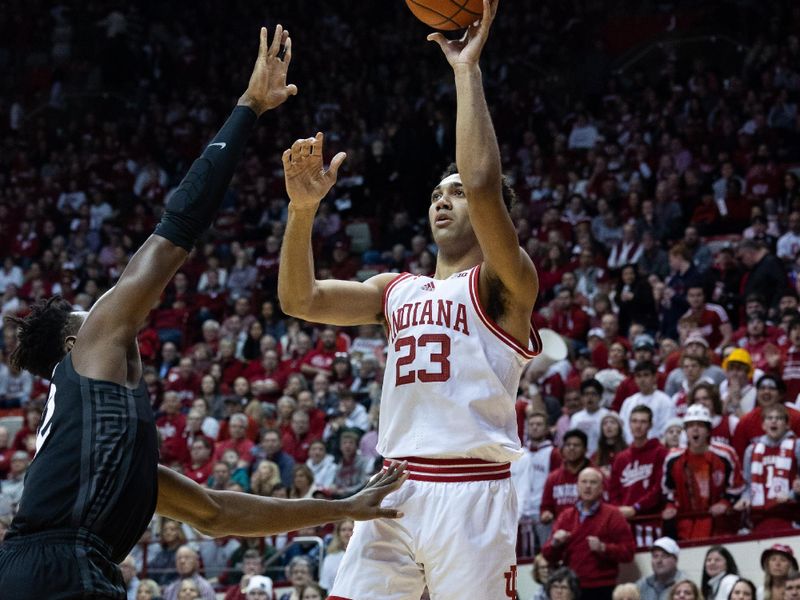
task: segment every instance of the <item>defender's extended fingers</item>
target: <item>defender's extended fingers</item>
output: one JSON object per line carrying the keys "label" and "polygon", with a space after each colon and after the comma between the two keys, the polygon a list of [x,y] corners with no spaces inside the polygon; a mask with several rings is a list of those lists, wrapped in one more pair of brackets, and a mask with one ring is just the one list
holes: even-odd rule
{"label": "defender's extended fingers", "polygon": [[283,152],[282,157],[282,161],[285,169],[289,167],[291,164],[291,159],[292,153],[291,149],[288,149]]}
{"label": "defender's extended fingers", "polygon": [[276,27],[275,32],[268,51],[268,56],[273,57],[278,55],[283,38],[283,28],[281,24],[277,24]]}
{"label": "defender's extended fingers", "polygon": [[288,35],[284,43],[284,54],[283,61],[287,67],[291,61],[292,51],[291,39]]}
{"label": "defender's extended fingers", "polygon": [[390,518],[394,519],[398,518],[402,518],[405,514],[401,511],[396,509],[378,508],[376,518]]}
{"label": "defender's extended fingers", "polygon": [[260,27],[260,34],[258,59],[266,58],[268,45],[267,42],[267,27]]}

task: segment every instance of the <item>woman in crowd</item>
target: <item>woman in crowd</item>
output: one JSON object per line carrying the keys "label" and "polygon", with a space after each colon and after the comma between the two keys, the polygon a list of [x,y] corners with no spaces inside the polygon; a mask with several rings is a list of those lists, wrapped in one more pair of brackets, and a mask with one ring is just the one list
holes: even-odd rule
{"label": "woman in crowd", "polygon": [[573,571],[567,567],[560,567],[550,574],[545,585],[545,592],[548,600],[579,600],[580,596],[580,587],[577,577]]}
{"label": "woman in crowd", "polygon": [[531,599],[532,600],[546,600],[547,596],[545,588],[550,572],[550,567],[549,563],[543,554],[539,553],[534,558],[532,565],[532,576],[535,583],[538,584],[535,592]]}
{"label": "woman in crowd", "polygon": [[692,580],[685,579],[675,583],[670,590],[668,596],[668,600],[704,600],[703,596],[698,587]]}
{"label": "woman in crowd", "polygon": [[139,581],[136,596],[136,600],[160,600],[161,596],[161,591],[157,582],[151,579],[143,579]]}
{"label": "woman in crowd", "polygon": [[790,546],[778,543],[773,545],[761,554],[761,566],[764,573],[764,584],[757,589],[757,600],[783,600],[785,583],[788,574],[791,569],[798,570],[798,563]]}
{"label": "woman in crowd", "polygon": [[319,585],[315,583],[308,583],[304,588],[300,596],[300,600],[325,600],[326,596],[325,589]]}
{"label": "woman in crowd", "polygon": [[600,434],[597,451],[592,455],[591,460],[594,465],[601,469],[605,477],[610,477],[612,464],[616,455],[627,447],[623,437],[623,428],[621,419],[617,413],[611,412],[603,417],[600,424]]}
{"label": "woman in crowd", "polygon": [[253,472],[250,483],[251,485],[251,493],[261,496],[271,496],[274,488],[281,485],[281,478],[279,468],[277,464],[268,460],[261,460]]}
{"label": "woman in crowd", "polygon": [[177,600],[195,600],[200,598],[200,592],[196,583],[192,578],[183,578],[181,581],[177,596]]}
{"label": "woman in crowd", "polygon": [[756,600],[757,596],[757,590],[755,585],[752,581],[742,578],[735,583],[730,592],[727,600]]}
{"label": "woman in crowd", "polygon": [[314,477],[313,473],[309,467],[303,463],[294,465],[293,472],[293,484],[290,490],[289,497],[294,499],[305,498],[312,498],[314,493],[317,489],[314,483]]}
{"label": "woman in crowd", "polygon": [[640,600],[640,594],[638,586],[633,583],[625,583],[616,586],[612,593],[612,600]]}
{"label": "woman in crowd", "polygon": [[739,579],[737,566],[733,557],[725,547],[716,545],[709,548],[705,556],[701,585],[703,596],[708,600],[727,600],[734,585]]}
{"label": "woman in crowd", "polygon": [[162,518],[160,528],[159,543],[160,549],[148,563],[148,572],[159,585],[163,585],[175,577],[176,552],[180,546],[186,543],[186,537],[179,523],[171,519]]}
{"label": "woman in crowd", "polygon": [[652,288],[645,278],[640,278],[634,264],[628,264],[623,267],[620,274],[620,279],[617,285],[614,300],[619,309],[619,330],[626,333],[633,322],[642,324],[647,331],[656,331],[658,327],[656,305],[653,295]]}
{"label": "woman in crowd", "polygon": [[328,547],[320,572],[319,584],[326,589],[331,589],[340,563],[351,537],[353,533],[354,523],[352,520],[346,519],[336,524],[333,537]]}

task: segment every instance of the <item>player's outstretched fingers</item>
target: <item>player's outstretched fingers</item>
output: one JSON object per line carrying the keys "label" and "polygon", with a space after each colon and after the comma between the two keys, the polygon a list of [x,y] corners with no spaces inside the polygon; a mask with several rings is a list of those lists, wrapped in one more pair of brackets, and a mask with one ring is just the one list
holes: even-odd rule
{"label": "player's outstretched fingers", "polygon": [[284,167],[285,170],[289,168],[291,165],[291,159],[292,153],[291,149],[288,149],[283,152],[282,156],[282,160]]}
{"label": "player's outstretched fingers", "polygon": [[334,156],[328,169],[325,174],[325,177],[330,180],[332,184],[336,182],[338,174],[338,170],[346,158],[346,152],[339,152]]}
{"label": "player's outstretched fingers", "polygon": [[267,54],[269,57],[273,57],[277,56],[280,50],[281,44],[283,40],[283,28],[281,24],[277,24],[274,35]]}
{"label": "player's outstretched fingers", "polygon": [[442,33],[436,32],[437,33],[432,33],[427,36],[427,41],[431,41],[438,44],[443,51],[448,41],[446,37]]}

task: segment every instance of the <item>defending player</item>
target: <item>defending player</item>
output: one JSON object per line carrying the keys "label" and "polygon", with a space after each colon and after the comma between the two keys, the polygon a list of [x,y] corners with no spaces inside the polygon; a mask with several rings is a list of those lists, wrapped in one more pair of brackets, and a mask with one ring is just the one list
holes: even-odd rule
{"label": "defending player", "polygon": [[37,453],[28,471],[19,510],[0,549],[0,589],[4,598],[24,599],[105,598],[126,599],[125,585],[118,567],[148,525],[154,511],[189,524],[211,535],[261,536],[339,519],[396,516],[394,509],[380,509],[380,500],[403,481],[402,467],[374,480],[371,486],[349,501],[279,500],[238,493],[210,491],[158,464],[158,443],[154,419],[144,384],[136,334],[150,310],[195,243],[211,223],[256,119],[297,92],[294,85],[286,85],[286,75],[291,56],[291,39],[279,24],[268,46],[266,28],[261,30],[259,54],[248,87],[228,120],[191,169],[169,201],[163,218],[153,234],[132,258],[116,285],[98,301],[89,313],[74,313],[65,301],[55,298],[34,308],[29,318],[13,320],[19,327],[19,346],[11,356],[12,364],[52,380],[50,394],[37,438]]}
{"label": "defending player", "polygon": [[388,331],[389,353],[383,385],[378,451],[387,458],[407,457],[411,481],[384,502],[403,510],[406,516],[398,521],[379,520],[357,526],[332,589],[330,598],[357,600],[417,600],[427,582],[431,596],[439,599],[482,598],[515,598],[516,499],[509,476],[510,462],[522,455],[513,406],[522,369],[540,346],[529,320],[539,287],[532,260],[521,250],[504,200],[511,200],[502,178],[499,150],[484,95],[478,62],[497,8],[497,0],[484,0],[484,18],[459,41],[448,41],[438,33],[428,38],[438,43],[454,71],[457,93],[457,173],[448,174],[433,190],[429,210],[430,225],[439,250],[434,278],[381,273],[364,282],[316,280],[310,247],[313,220],[320,202],[332,186],[345,154],[336,154],[327,172],[322,167],[323,136],[296,141],[283,157],[290,205],[279,273],[279,294],[283,311],[309,321],[345,325],[385,323]]}

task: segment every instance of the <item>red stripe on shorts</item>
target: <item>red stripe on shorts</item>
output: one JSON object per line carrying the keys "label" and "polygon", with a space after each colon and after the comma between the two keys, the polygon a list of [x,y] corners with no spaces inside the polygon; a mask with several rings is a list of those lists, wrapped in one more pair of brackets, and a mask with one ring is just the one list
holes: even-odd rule
{"label": "red stripe on shorts", "polygon": [[[485,481],[510,478],[510,463],[497,463],[474,459],[424,459],[413,457],[406,457],[398,460],[408,461],[407,471],[411,480],[448,483],[455,482]],[[384,468],[388,467],[392,461],[384,460]]]}

